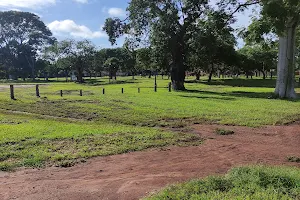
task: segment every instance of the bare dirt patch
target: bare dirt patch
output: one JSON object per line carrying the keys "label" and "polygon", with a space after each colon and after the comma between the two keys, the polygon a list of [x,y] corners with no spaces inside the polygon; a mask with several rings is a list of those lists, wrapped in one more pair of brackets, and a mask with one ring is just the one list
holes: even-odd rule
{"label": "bare dirt patch", "polygon": [[[76,200],[87,199],[91,200],[95,199],[110,199],[114,200],[119,199],[131,200],[141,198],[152,192],[156,191],[169,184],[185,181],[194,178],[200,178],[210,175],[226,173],[230,168],[243,165],[255,164],[276,165],[287,165],[300,167],[300,163],[294,163],[287,161],[289,156],[300,156],[300,124],[285,126],[274,126],[259,128],[252,128],[232,126],[204,125],[196,125],[192,127],[195,134],[199,134],[206,140],[203,145],[192,147],[174,147],[158,149],[113,156],[103,157],[92,159],[85,163],[69,168],[26,169],[13,173],[0,173],[0,199],[24,199],[36,200],[57,199]],[[222,136],[217,134],[215,130],[219,128],[234,131],[233,135]]]}

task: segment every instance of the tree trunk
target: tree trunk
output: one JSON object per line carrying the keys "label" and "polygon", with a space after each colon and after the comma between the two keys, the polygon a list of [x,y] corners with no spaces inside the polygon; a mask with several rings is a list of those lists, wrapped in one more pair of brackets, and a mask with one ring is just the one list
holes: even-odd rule
{"label": "tree trunk", "polygon": [[198,71],[196,73],[196,80],[199,81],[200,79],[201,73],[202,72]]}
{"label": "tree trunk", "polygon": [[113,72],[111,70],[109,73],[109,79],[113,79]]}
{"label": "tree trunk", "polygon": [[273,78],[273,72],[271,70],[270,74],[271,73],[270,75],[272,80]]}
{"label": "tree trunk", "polygon": [[82,67],[78,67],[77,69],[78,77],[77,78],[79,83],[83,83],[83,72]]}
{"label": "tree trunk", "polygon": [[180,90],[185,90],[184,82],[185,80],[185,69],[182,55],[178,57],[177,56],[176,60],[174,59],[175,62],[173,63],[171,71],[171,76],[172,86],[173,90],[177,91]]}
{"label": "tree trunk", "polygon": [[297,21],[290,21],[286,30],[286,35],[283,36],[279,38],[279,47],[278,70],[278,74],[275,92],[275,95],[279,97],[280,98],[286,98],[293,99],[297,97],[295,91],[295,51],[296,35]]}
{"label": "tree trunk", "polygon": [[214,71],[214,64],[211,64],[211,70],[209,76],[208,82],[210,83],[211,82]]}
{"label": "tree trunk", "polygon": [[265,71],[262,71],[264,81],[266,79],[266,75]]}

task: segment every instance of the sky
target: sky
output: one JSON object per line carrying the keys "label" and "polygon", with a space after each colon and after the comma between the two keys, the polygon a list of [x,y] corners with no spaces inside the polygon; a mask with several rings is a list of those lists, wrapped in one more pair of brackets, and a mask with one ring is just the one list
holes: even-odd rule
{"label": "sky", "polygon": [[[41,20],[49,27],[55,37],[59,40],[70,38],[77,40],[87,39],[92,41],[98,48],[105,48],[112,47],[108,41],[108,36],[101,30],[106,18],[111,17],[115,17],[126,18],[126,8],[130,0],[0,0],[0,11],[4,11],[11,10],[32,12],[40,16]],[[237,28],[250,25],[250,20],[251,10],[236,15],[237,21],[234,25],[234,28]],[[122,46],[124,38],[120,38],[117,43],[118,46]],[[243,44],[242,40],[238,40],[238,46],[242,46]]]}

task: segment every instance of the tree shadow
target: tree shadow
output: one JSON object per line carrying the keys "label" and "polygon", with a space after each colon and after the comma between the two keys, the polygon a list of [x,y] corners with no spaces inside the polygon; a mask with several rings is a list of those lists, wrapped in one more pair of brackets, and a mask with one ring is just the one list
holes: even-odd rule
{"label": "tree shadow", "polygon": [[103,80],[96,79],[93,79],[89,80],[85,80],[84,85],[95,86],[108,85],[112,85],[129,84],[134,84],[137,82],[134,80],[111,80],[111,82],[108,82],[102,79]]}
{"label": "tree shadow", "polygon": [[208,97],[194,96],[182,95],[178,95],[181,97],[190,98],[205,99],[215,99],[228,101],[232,101],[236,100],[236,98],[230,97],[224,97],[226,96],[222,97]]}
{"label": "tree shadow", "polygon": [[[183,92],[190,93],[194,93],[212,95],[216,95],[228,98],[238,97],[247,98],[253,98],[270,99],[276,99],[278,98],[274,98],[274,93],[270,92],[251,92],[241,91],[223,92],[204,91],[198,90],[186,90]],[[300,101],[300,99],[280,99],[282,100],[296,102]],[[212,99],[216,98],[217,99],[220,97],[211,97]],[[298,94],[299,95],[300,97],[300,94]]]}
{"label": "tree shadow", "polygon": [[242,87],[258,87],[271,88],[275,88],[276,84],[276,80],[274,79],[264,79],[266,80],[260,79],[219,79],[215,80],[211,80],[213,81],[209,83],[205,80],[197,81],[198,80],[186,81],[188,83],[199,83],[209,85],[214,85],[218,86],[222,85],[223,86]]}

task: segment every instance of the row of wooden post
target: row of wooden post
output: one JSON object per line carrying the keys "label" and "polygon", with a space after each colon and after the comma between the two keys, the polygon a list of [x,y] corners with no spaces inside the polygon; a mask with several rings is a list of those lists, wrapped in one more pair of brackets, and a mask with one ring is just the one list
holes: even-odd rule
{"label": "row of wooden post", "polygon": [[[12,100],[15,100],[14,91],[14,85],[10,85],[10,96]],[[40,97],[39,85],[36,85],[36,97]],[[173,84],[169,83],[168,88],[169,92],[173,91],[172,90],[172,85]],[[82,96],[83,96],[83,90],[81,90],[83,89],[79,90],[79,95]],[[63,97],[63,90],[60,90],[60,96]],[[155,85],[154,90],[156,93],[157,91],[157,85]],[[103,94],[105,94],[105,88],[103,88],[102,93]],[[141,89],[139,87],[138,89],[138,93],[141,93]],[[121,91],[122,95],[124,92],[124,88],[122,88]]]}

